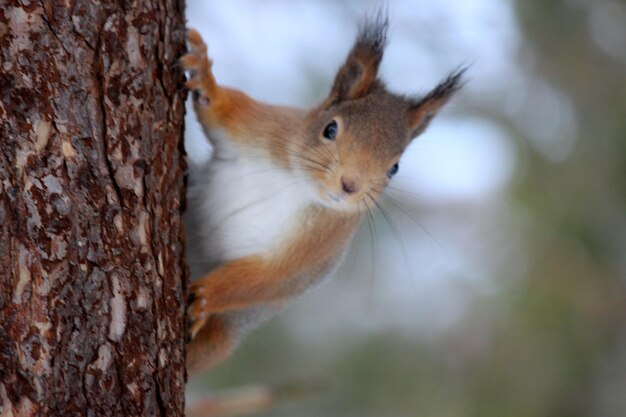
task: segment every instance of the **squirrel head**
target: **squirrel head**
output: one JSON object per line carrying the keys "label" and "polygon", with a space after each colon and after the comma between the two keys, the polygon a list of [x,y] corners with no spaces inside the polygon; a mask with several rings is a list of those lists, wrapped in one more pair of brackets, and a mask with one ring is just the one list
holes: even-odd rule
{"label": "squirrel head", "polygon": [[427,94],[415,97],[399,95],[389,92],[377,77],[378,70],[386,43],[387,17],[380,11],[375,18],[366,20],[362,23],[356,41],[345,62],[337,73],[330,93],[323,103],[310,113],[310,122],[305,135],[309,152],[303,164],[315,181],[316,191],[324,205],[340,210],[360,210],[374,205],[391,178],[398,172],[400,158],[410,141],[423,132],[437,112],[460,87],[464,69],[454,72]]}

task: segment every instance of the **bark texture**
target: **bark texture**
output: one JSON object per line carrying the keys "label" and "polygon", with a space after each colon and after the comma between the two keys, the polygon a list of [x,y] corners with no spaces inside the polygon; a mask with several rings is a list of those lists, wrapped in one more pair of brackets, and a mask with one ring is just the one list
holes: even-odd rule
{"label": "bark texture", "polygon": [[184,311],[187,274],[183,259],[181,212],[184,196],[182,142],[184,106],[183,73],[176,63],[184,48],[184,9],[183,0],[125,1],[0,1],[0,416],[124,416],[183,415],[185,374],[184,353]]}

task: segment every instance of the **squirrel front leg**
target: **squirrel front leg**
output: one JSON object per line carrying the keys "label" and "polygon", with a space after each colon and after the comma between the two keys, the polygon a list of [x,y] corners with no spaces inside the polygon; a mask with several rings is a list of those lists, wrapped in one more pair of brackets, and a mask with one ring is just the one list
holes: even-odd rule
{"label": "squirrel front leg", "polygon": [[314,281],[324,276],[338,263],[349,240],[360,219],[359,214],[340,216],[322,210],[307,213],[308,225],[304,227],[281,249],[270,255],[253,255],[229,261],[216,268],[192,284],[191,289],[191,302],[188,308],[188,315],[191,322],[191,336],[195,336],[211,315],[229,311],[244,309],[288,299],[300,293]]}
{"label": "squirrel front leg", "polygon": [[[298,264],[278,264],[265,260],[258,255],[227,262],[193,283],[190,290],[190,302],[187,312],[190,323],[191,342],[188,346],[187,357],[187,367],[190,374],[196,374],[211,368],[229,355],[237,343],[238,324],[229,319],[229,312],[245,310],[249,308],[270,303],[275,304],[290,297],[299,292],[306,286],[306,281],[294,271],[303,267]],[[293,277],[302,282],[292,282]]]}
{"label": "squirrel front leg", "polygon": [[191,335],[193,339],[212,316],[226,311],[243,309],[277,301],[291,296],[297,289],[285,284],[289,277],[290,267],[272,264],[259,256],[254,256],[227,262],[191,284],[191,302],[188,308],[188,315],[191,322]]}

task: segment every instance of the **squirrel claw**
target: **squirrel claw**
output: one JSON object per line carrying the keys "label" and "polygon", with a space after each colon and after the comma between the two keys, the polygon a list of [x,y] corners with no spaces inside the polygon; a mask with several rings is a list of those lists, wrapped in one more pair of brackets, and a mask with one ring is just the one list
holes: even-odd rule
{"label": "squirrel claw", "polygon": [[194,287],[192,286],[188,299],[187,315],[189,334],[189,340],[192,340],[205,324],[209,316],[209,313],[207,307],[208,303],[202,294],[202,288]]}
{"label": "squirrel claw", "polygon": [[203,328],[206,323],[208,317],[208,313],[201,313],[200,316],[195,319],[192,323],[189,331],[190,335],[190,340],[193,340],[199,331]]}

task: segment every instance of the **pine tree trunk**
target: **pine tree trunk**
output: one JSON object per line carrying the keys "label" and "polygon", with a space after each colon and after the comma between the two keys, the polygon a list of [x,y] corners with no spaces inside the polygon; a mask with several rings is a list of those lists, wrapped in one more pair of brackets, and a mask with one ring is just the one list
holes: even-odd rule
{"label": "pine tree trunk", "polygon": [[0,0],[0,416],[183,416],[185,375],[184,352],[184,314],[187,273],[183,258],[181,212],[184,199],[182,140],[184,106],[183,73],[176,63],[184,48],[184,0],[122,1],[16,1]]}

